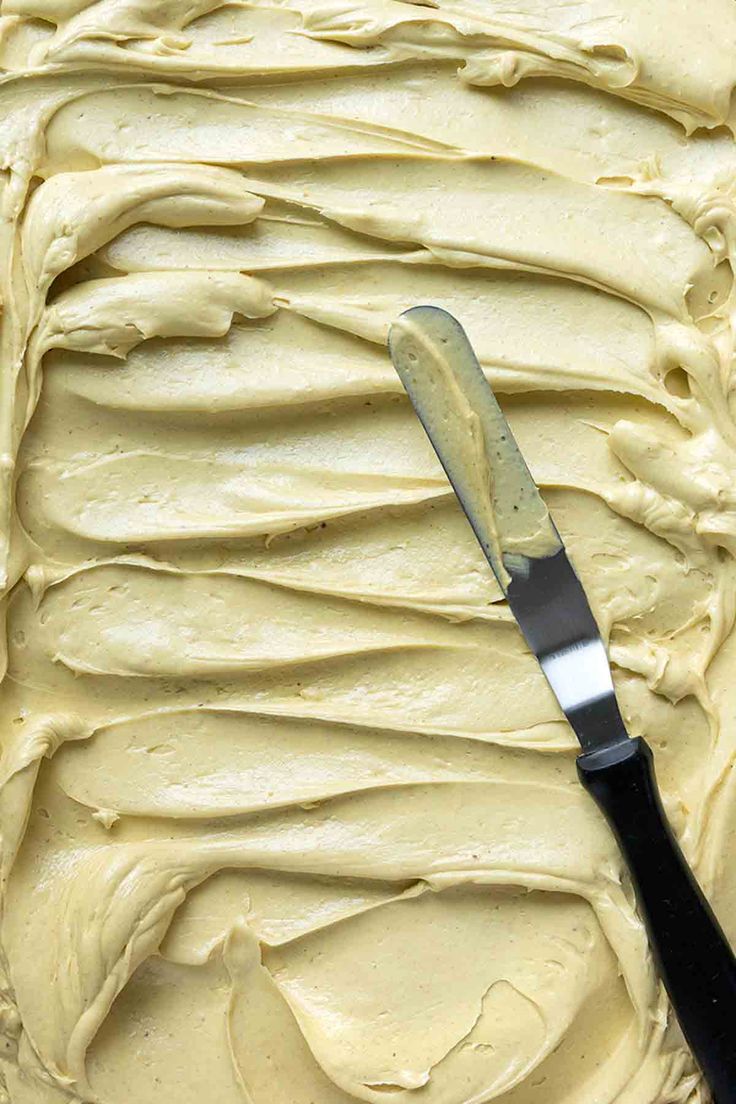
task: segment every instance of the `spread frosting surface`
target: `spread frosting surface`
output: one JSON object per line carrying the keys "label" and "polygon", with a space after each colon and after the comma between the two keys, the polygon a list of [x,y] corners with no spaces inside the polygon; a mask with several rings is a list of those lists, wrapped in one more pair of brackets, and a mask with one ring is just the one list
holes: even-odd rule
{"label": "spread frosting surface", "polygon": [[736,6],[732,0],[513,0],[241,0],[0,0],[0,557],[4,617],[0,781],[0,1066],[4,1099],[15,1104],[387,1104],[702,1104],[707,1099],[659,988],[622,863],[606,826],[575,780],[575,742],[521,637],[396,376],[385,349],[389,323],[416,302],[445,306],[466,328],[584,583],[608,645],[627,728],[652,744],[668,813],[727,930],[736,938],[736,638],[736,433],[733,362],[736,243]]}

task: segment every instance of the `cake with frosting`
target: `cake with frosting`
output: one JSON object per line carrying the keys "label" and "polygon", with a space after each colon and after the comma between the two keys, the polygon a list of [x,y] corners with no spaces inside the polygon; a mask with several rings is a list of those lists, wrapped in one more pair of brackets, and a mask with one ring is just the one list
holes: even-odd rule
{"label": "cake with frosting", "polygon": [[0,1100],[15,1104],[704,1104],[708,1097],[667,1005],[618,848],[575,773],[575,741],[521,636],[390,364],[385,342],[392,319],[417,302],[448,308],[466,328],[581,576],[607,643],[626,726],[651,744],[669,817],[726,930],[736,938],[736,569],[736,401],[733,394],[736,225],[736,6],[733,1],[365,0],[4,0],[0,5],[0,440],[0,544],[4,618],[0,780]]}

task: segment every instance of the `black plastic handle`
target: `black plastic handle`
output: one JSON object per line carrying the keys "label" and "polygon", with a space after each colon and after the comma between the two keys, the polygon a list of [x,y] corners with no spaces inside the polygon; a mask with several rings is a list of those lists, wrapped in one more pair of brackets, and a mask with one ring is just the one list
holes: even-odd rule
{"label": "black plastic handle", "polygon": [[663,809],[655,777],[651,750],[643,739],[630,739],[620,744],[581,755],[576,762],[581,782],[598,803],[615,835],[626,860],[647,929],[653,956],[684,1034],[717,1104],[736,1104],[736,958],[677,843]]}

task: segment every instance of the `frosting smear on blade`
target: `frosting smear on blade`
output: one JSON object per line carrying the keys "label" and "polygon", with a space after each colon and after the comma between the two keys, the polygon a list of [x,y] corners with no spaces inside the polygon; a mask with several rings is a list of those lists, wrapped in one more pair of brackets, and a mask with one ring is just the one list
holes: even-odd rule
{"label": "frosting smear on blade", "polygon": [[245,0],[1,0],[0,5],[0,574],[3,620],[0,702],[0,1100],[22,1104],[470,1104],[705,1104],[698,1074],[669,1015],[614,840],[574,775],[575,742],[515,624],[385,352],[390,322],[419,302],[444,307],[464,326],[581,577],[608,647],[626,727],[652,744],[669,817],[729,933],[736,939],[736,570],[736,402],[733,394],[736,239],[736,8],[731,0],[592,0],[580,2]]}
{"label": "frosting smear on blade", "polygon": [[391,326],[388,343],[395,367],[505,595],[515,564],[522,575],[527,574],[529,559],[552,556],[563,548],[546,505],[531,479],[525,462],[509,433],[508,425],[461,327],[451,315],[434,307],[419,306],[408,310]]}

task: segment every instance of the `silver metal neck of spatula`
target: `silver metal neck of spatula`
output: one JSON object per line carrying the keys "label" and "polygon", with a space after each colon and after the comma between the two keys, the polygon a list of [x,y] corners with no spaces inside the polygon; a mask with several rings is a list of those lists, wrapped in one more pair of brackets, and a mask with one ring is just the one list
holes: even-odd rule
{"label": "silver metal neck of spatula", "polygon": [[522,574],[516,574],[513,563],[507,563],[511,579],[506,589],[506,597],[527,642],[534,653],[561,708],[586,751],[628,739],[615,695],[607,654],[584,591],[564,548],[553,556],[529,561]]}

